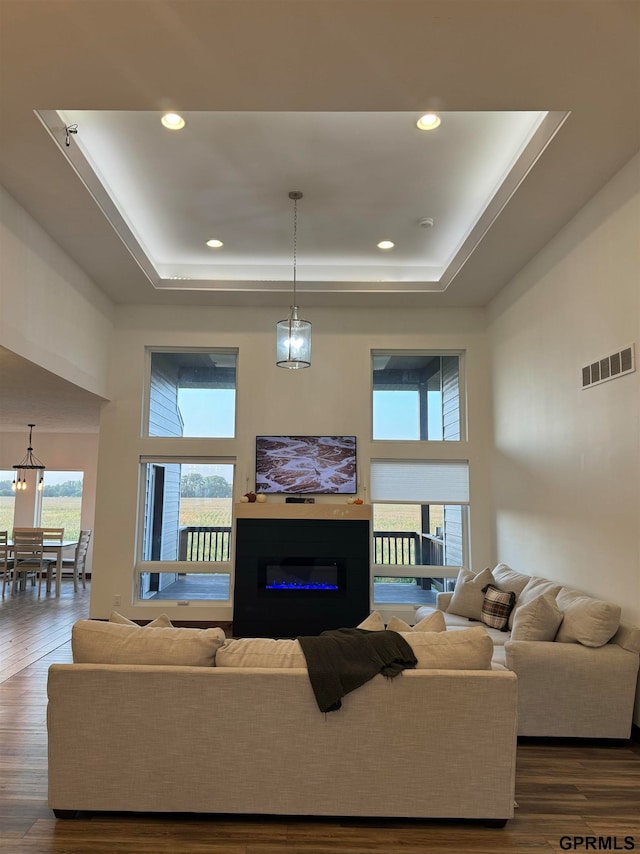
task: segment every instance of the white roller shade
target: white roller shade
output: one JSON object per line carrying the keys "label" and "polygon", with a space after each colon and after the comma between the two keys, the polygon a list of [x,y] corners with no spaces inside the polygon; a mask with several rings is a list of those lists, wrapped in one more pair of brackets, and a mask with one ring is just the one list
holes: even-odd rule
{"label": "white roller shade", "polygon": [[371,462],[371,475],[370,492],[372,501],[398,501],[439,504],[468,504],[469,498],[468,461],[376,461]]}

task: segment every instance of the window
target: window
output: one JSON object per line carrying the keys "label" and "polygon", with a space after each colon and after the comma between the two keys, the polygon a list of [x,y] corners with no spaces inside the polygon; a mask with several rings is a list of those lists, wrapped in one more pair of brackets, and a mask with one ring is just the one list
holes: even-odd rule
{"label": "window", "polygon": [[371,492],[373,524],[374,603],[434,604],[436,591],[447,589],[449,579],[455,577],[459,568],[467,563],[468,539],[468,465],[467,461],[373,460],[371,466]]}
{"label": "window", "polygon": [[460,355],[378,351],[372,354],[373,394],[373,440],[411,440],[452,441],[461,439]]}
{"label": "window", "polygon": [[44,473],[44,486],[41,498],[39,525],[43,527],[63,527],[65,539],[78,539],[81,528],[81,519],[83,476],[83,471],[52,471],[47,469]]}
{"label": "window", "polygon": [[200,351],[195,350],[187,352],[151,352],[147,431],[149,436],[226,438],[235,436],[236,380],[237,351],[223,350]]}
{"label": "window", "polygon": [[8,531],[10,537],[14,526],[15,493],[12,488],[15,472],[11,471],[0,470],[0,530],[4,531]]}
{"label": "window", "polygon": [[195,462],[191,459],[144,459],[142,465],[143,505],[138,594],[138,599],[205,600],[228,600],[230,596],[232,505],[234,465],[224,461]]}

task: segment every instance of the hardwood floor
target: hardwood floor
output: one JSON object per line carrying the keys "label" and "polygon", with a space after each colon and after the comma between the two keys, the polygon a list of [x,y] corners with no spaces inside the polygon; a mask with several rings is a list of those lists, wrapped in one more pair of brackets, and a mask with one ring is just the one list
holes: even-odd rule
{"label": "hardwood floor", "polygon": [[[185,852],[216,854],[425,854],[447,852],[547,854],[567,850],[640,850],[640,745],[634,742],[606,743],[523,740],[518,749],[516,798],[520,807],[505,829],[491,829],[475,822],[272,818],[255,817],[179,816],[139,814],[83,814],[75,821],[57,821],[47,806],[46,677],[50,663],[71,661],[70,630],[74,621],[89,614],[89,589],[74,595],[71,582],[64,581],[62,598],[44,597],[39,601],[31,590],[0,603],[0,851],[4,854],[60,854]],[[411,785],[411,769],[407,768],[407,784]],[[576,848],[572,837],[583,837]]]}

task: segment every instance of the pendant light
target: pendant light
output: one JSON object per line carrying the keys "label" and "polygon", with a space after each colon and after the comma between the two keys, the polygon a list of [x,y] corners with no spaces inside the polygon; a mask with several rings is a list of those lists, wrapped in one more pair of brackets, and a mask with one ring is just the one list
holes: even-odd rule
{"label": "pendant light", "polygon": [[296,285],[297,284],[297,201],[302,198],[303,194],[297,191],[291,191],[288,195],[293,202],[294,209],[293,216],[293,288],[292,303],[288,317],[277,323],[276,363],[279,368],[298,369],[310,367],[311,362],[311,323],[300,318],[298,312]]}
{"label": "pendant light", "polygon": [[40,475],[37,488],[40,492],[44,487],[44,480],[43,473],[46,467],[33,453],[32,442],[32,431],[35,424],[27,424],[30,429],[29,438],[29,442],[26,455],[21,461],[13,466],[16,471],[12,485],[13,491],[22,491],[27,489],[26,472],[32,470],[40,471]]}

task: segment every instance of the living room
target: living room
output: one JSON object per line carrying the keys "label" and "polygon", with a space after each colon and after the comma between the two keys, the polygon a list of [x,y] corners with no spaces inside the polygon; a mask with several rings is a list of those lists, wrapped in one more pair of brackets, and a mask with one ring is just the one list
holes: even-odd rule
{"label": "living room", "polygon": [[[73,257],[84,237],[65,234],[66,250],[56,238],[55,220],[77,205],[81,190],[62,181],[57,152],[43,158],[51,169],[50,190],[27,206],[28,175],[15,153],[32,109],[74,106],[88,96],[80,90],[81,61],[46,52],[44,75],[67,77],[64,103],[50,80],[32,84],[28,119],[20,112],[5,130],[0,337],[0,366],[7,377],[17,364],[42,373],[62,401],[68,383],[89,414],[68,429],[46,429],[47,402],[24,387],[20,416],[3,404],[0,432],[0,470],[9,470],[24,453],[27,422],[36,421],[36,451],[49,468],[84,472],[82,525],[94,529],[90,616],[103,620],[120,600],[122,612],[135,621],[157,616],[157,608],[136,598],[140,458],[182,456],[234,463],[234,503],[254,484],[255,439],[259,435],[357,435],[361,486],[368,486],[372,459],[469,460],[469,564],[475,571],[502,561],[521,572],[548,577],[621,606],[624,622],[640,626],[640,383],[638,371],[582,389],[582,368],[640,340],[637,233],[640,222],[637,85],[637,3],[588,4],[596,15],[574,47],[577,72],[559,75],[572,41],[548,51],[549,74],[533,64],[518,70],[524,101],[543,100],[542,107],[572,110],[566,132],[594,135],[587,148],[570,149],[576,137],[559,135],[546,152],[553,161],[556,144],[563,154],[550,174],[528,184],[523,202],[517,194],[474,252],[484,265],[513,243],[527,243],[513,270],[496,261],[495,278],[505,283],[496,292],[465,304],[442,294],[400,295],[386,305],[375,295],[339,296],[332,306],[302,292],[301,305],[313,325],[313,358],[310,370],[284,371],[275,367],[275,324],[287,310],[288,293],[217,301],[196,292],[143,296],[147,282],[114,236],[101,229],[104,255],[85,266]],[[380,442],[372,439],[372,352],[464,353],[465,439],[454,443],[432,443],[417,453],[413,442]],[[233,439],[177,439],[143,436],[148,349],[230,348],[238,352],[236,433]],[[343,70],[354,61],[352,53],[340,68],[323,70],[323,85],[335,87],[323,108],[387,108],[391,102],[415,105],[425,90],[418,85],[409,99],[390,91],[375,98],[371,79],[349,81]],[[302,72],[287,61],[287,74],[276,74],[271,92],[263,81],[262,104],[301,110],[312,100],[321,110],[323,97],[293,90],[287,81]],[[166,610],[173,620],[222,623],[233,619],[231,602],[190,603],[188,608],[172,603]],[[561,15],[547,3],[534,39],[543,45],[554,27],[580,26],[586,3],[570,3]],[[118,299],[109,296],[86,268],[97,267],[115,254],[124,274]],[[539,194],[556,213],[545,224],[528,221],[529,235],[512,226]],[[587,102],[572,78],[583,76],[596,94],[590,106],[607,110],[607,121],[593,128],[584,116]],[[23,38],[16,47],[37,62],[25,35],[35,23],[12,3],[2,4]],[[434,20],[471,14],[470,4],[426,4]],[[442,109],[488,109],[477,92],[465,107],[464,87],[458,87]],[[16,523],[29,524],[33,517],[32,497],[16,495]],[[410,81],[421,65],[405,68],[396,56],[385,79]],[[156,108],[155,99],[132,96],[116,105],[119,109]],[[218,109],[249,105],[248,89],[220,99]],[[362,25],[362,4],[350,4],[343,30]],[[86,44],[75,29],[65,36],[91,68]],[[610,85],[627,104],[626,116],[607,103]],[[505,4],[480,4],[495,26]],[[371,73],[363,41],[347,42]],[[605,20],[605,63],[593,49]],[[258,51],[257,17],[249,27],[251,51]],[[163,91],[187,92],[188,81],[175,79]],[[563,193],[571,177],[583,190]],[[87,219],[88,231],[102,215],[98,210]],[[610,136],[624,139],[611,154]],[[634,724],[640,727],[640,701],[636,702]],[[379,20],[369,35],[382,39]],[[60,4],[72,23],[72,4]],[[503,62],[516,64],[515,49]],[[603,159],[591,156],[600,145]],[[64,185],[69,198],[55,192]]]}

